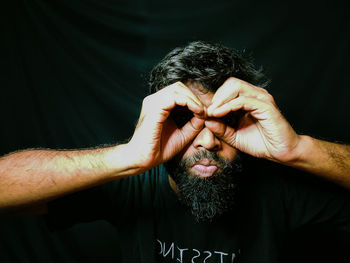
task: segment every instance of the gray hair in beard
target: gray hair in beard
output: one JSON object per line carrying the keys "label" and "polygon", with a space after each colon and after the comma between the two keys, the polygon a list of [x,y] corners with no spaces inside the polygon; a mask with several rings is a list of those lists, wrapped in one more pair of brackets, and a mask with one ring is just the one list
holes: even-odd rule
{"label": "gray hair in beard", "polygon": [[[221,215],[225,212],[230,210],[234,207],[238,188],[237,187],[237,182],[238,176],[242,171],[242,163],[239,153],[233,162],[231,162],[215,153],[207,150],[203,150],[179,161],[173,159],[164,164],[168,173],[174,180],[178,188],[180,201],[190,208],[192,213],[197,221],[200,222],[212,221],[216,217]],[[201,159],[206,159],[213,160],[218,164],[219,168],[215,174],[210,177],[203,178],[193,173],[189,170],[193,165]]]}

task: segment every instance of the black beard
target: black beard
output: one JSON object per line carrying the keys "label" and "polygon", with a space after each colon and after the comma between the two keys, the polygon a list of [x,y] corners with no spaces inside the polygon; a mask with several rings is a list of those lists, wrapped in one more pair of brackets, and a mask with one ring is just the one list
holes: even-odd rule
{"label": "black beard", "polygon": [[[240,156],[238,154],[234,162],[230,162],[216,153],[205,150],[196,153],[192,156],[183,159],[179,161],[173,159],[164,164],[168,173],[176,183],[179,193],[179,198],[185,205],[189,207],[197,222],[211,221],[216,217],[221,215],[225,212],[230,210],[234,207],[237,191],[237,179],[242,170],[242,164]],[[189,170],[194,164],[203,158],[213,160],[218,164],[219,168],[216,173],[209,177],[203,178],[193,173]]]}

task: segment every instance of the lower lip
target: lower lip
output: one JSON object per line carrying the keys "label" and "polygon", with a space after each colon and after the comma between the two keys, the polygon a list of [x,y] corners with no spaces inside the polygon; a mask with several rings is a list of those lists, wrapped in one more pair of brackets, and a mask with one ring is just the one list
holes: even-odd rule
{"label": "lower lip", "polygon": [[206,165],[197,164],[192,167],[192,168],[199,176],[204,177],[209,177],[213,175],[218,168],[217,166],[213,165],[206,166]]}

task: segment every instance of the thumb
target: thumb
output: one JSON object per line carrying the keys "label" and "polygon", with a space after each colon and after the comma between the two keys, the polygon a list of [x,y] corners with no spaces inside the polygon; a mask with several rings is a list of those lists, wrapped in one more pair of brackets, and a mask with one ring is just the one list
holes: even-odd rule
{"label": "thumb", "polygon": [[228,144],[234,147],[235,143],[236,131],[235,129],[227,125],[220,121],[210,119],[205,121],[205,125],[210,131],[214,133],[214,135],[222,140]]}
{"label": "thumb", "polygon": [[194,116],[191,120],[184,125],[179,131],[182,135],[184,145],[188,144],[199,132],[203,129],[205,120]]}

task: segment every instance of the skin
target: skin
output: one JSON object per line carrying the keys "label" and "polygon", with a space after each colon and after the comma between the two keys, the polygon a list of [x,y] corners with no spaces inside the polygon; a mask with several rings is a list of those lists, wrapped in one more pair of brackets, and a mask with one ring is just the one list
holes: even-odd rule
{"label": "skin", "polygon": [[205,123],[213,132],[217,136],[235,148],[239,150],[255,157],[264,158],[277,162],[287,163],[294,159],[298,158],[297,153],[295,150],[301,142],[301,138],[294,130],[280,112],[272,96],[264,89],[255,86],[244,81],[233,78],[229,78],[217,91],[212,99],[212,103],[207,110],[208,116],[215,117],[221,117],[232,111],[242,109],[247,113],[241,121],[237,131],[228,126],[218,125],[211,120]]}
{"label": "skin", "polygon": [[[180,158],[185,158],[192,155],[197,151],[204,149],[217,152],[219,155],[231,161],[235,159],[237,152],[235,148],[221,139],[217,137],[213,131],[216,129],[220,129],[221,125],[223,125],[219,118],[214,118],[206,116],[202,116],[202,118],[205,122],[203,127],[190,143],[177,157]],[[208,92],[205,91],[201,84],[197,83],[193,83],[188,85],[187,83],[188,87],[199,100],[203,106],[205,110],[212,104],[212,98],[214,97],[214,93]]]}
{"label": "skin", "polygon": [[[201,132],[201,136],[214,136],[211,143],[217,144],[220,148],[223,142],[236,149],[256,157],[269,159],[278,162],[287,163],[297,159],[299,154],[296,150],[301,142],[301,138],[280,113],[271,95],[265,90],[235,78],[231,77],[213,94],[207,93],[197,84],[188,84],[189,88],[181,83],[176,83],[165,88],[145,99],[140,118],[142,124],[136,131],[130,143],[136,145],[142,145],[141,140],[147,139],[152,148],[140,150],[142,162],[149,168],[164,162],[175,156]],[[170,112],[176,105],[187,106],[194,114],[192,120],[179,130],[175,124],[168,119]],[[248,113],[241,122],[237,131],[217,119],[233,111],[242,109]],[[185,156],[194,151],[196,140],[191,144],[183,155]],[[151,133],[140,128],[146,127],[146,123],[153,123],[153,128]],[[162,107],[160,114],[156,112],[155,107]],[[145,134],[151,134],[146,139]],[[226,152],[226,146],[222,152]],[[174,100],[170,103],[166,101]]]}
{"label": "skin", "polygon": [[[197,152],[204,150],[212,151],[231,162],[234,160],[237,154],[237,150],[229,144],[224,141],[220,138],[216,136],[214,132],[205,125],[208,124],[212,127],[219,129],[221,128],[222,122],[219,118],[215,118],[209,117],[205,114],[197,117],[204,120],[204,124],[202,128],[198,133],[183,150],[173,157],[178,160],[186,158],[191,156]],[[208,107],[212,104],[212,98],[214,97],[214,93],[206,92],[202,85],[193,81],[192,83],[186,83],[186,85],[191,92],[197,97],[203,107],[205,112]],[[195,167],[191,167],[191,171],[198,176],[205,177],[212,176],[216,169],[212,170],[211,167],[216,166],[219,170],[218,164],[214,163],[210,160],[210,165],[208,164],[208,160],[200,160]],[[172,188],[178,194],[177,186],[173,179],[169,175],[169,181]],[[196,166],[200,166],[200,167],[196,169]]]}
{"label": "skin", "polygon": [[[215,152],[232,161],[238,150],[258,158],[263,158],[310,172],[350,189],[350,146],[332,143],[297,134],[280,112],[272,96],[265,90],[231,76],[214,94],[205,92],[198,83],[175,83],[145,98],[143,102],[139,120],[132,137],[128,143],[109,147],[81,150],[27,150],[13,153],[0,158],[0,211],[16,211],[24,208],[37,206],[40,213],[45,213],[47,202],[64,195],[124,177],[134,176],[144,172],[173,158],[184,158],[203,148]],[[173,108],[178,105],[187,107],[193,113],[194,117],[179,129],[172,119],[168,118]],[[236,131],[219,119],[230,112],[240,109],[246,112]],[[197,169],[198,176],[209,176]]]}

